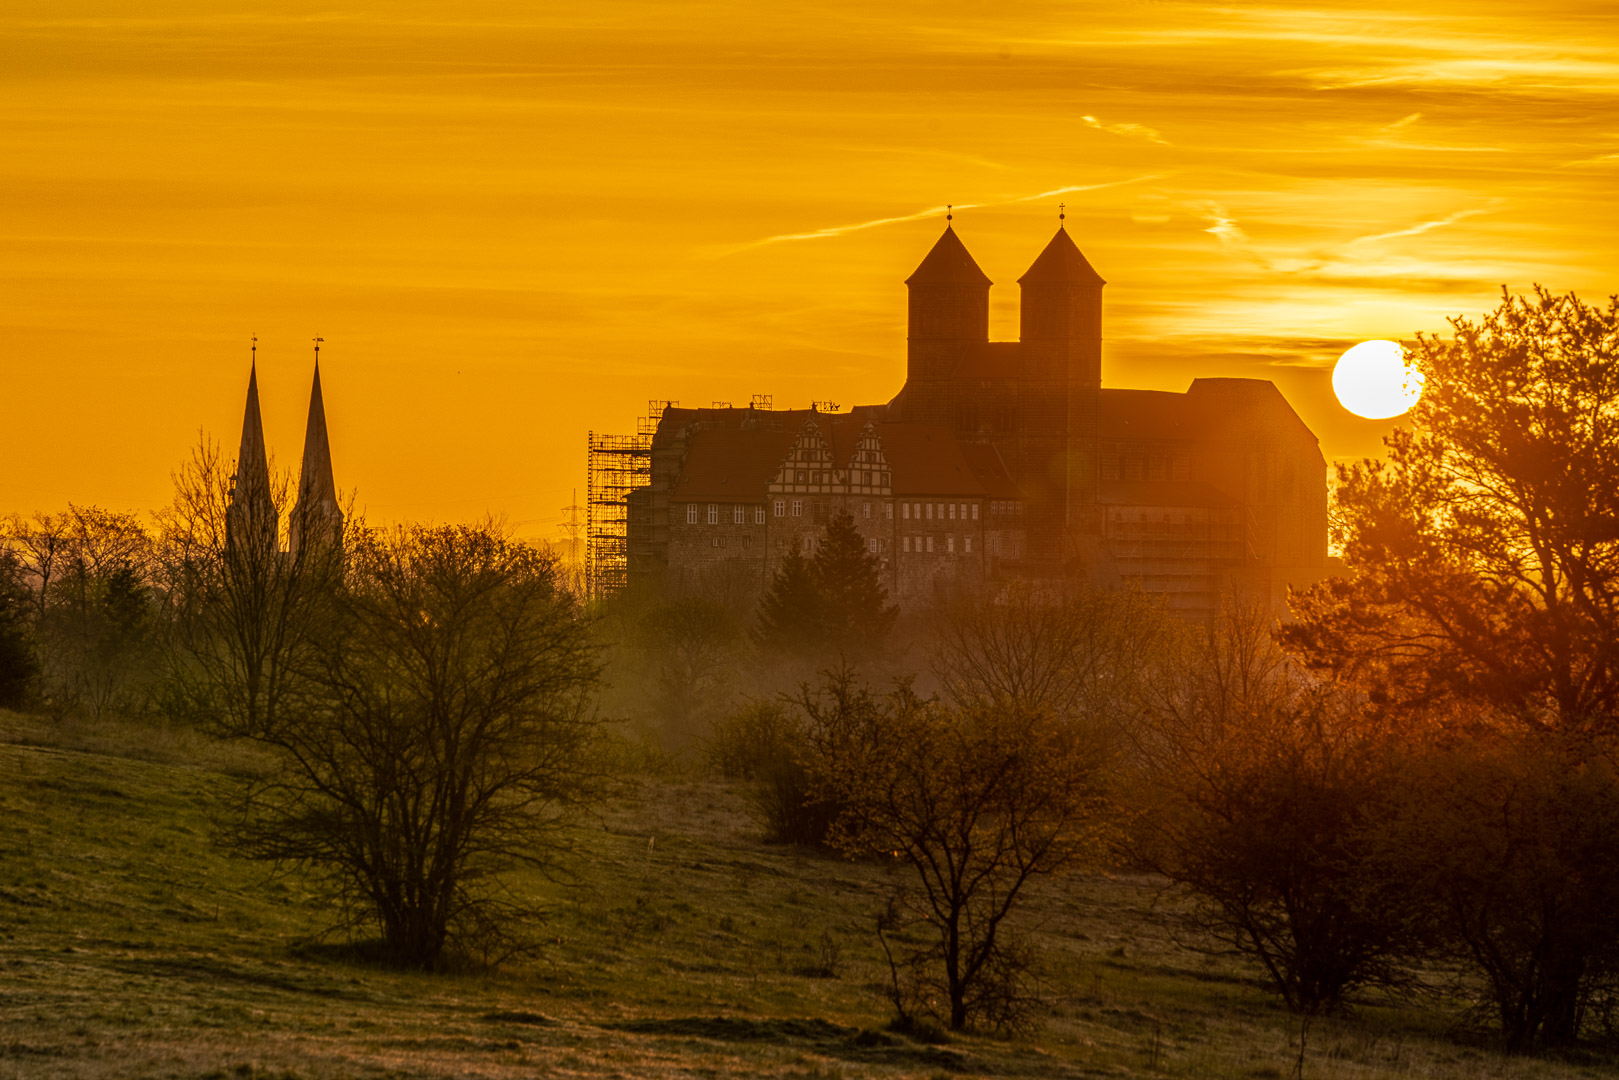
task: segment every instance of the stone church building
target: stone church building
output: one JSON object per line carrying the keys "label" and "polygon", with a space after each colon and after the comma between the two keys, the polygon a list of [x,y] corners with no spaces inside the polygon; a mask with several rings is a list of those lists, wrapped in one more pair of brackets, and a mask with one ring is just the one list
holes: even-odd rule
{"label": "stone church building", "polygon": [[1004,582],[1084,579],[1105,586],[1134,586],[1161,596],[1170,609],[1195,618],[1210,612],[1229,589],[1267,598],[1280,611],[1287,587],[1311,583],[1326,574],[1327,469],[1316,438],[1269,380],[1198,377],[1183,394],[1101,386],[1102,280],[1062,227],[1021,277],[1020,340],[992,343],[988,335],[990,281],[950,225],[910,277],[906,383],[890,402],[841,411],[666,407],[651,439],[651,482],[627,497],[629,578],[662,582],[673,591],[763,590],[786,551],[811,553],[828,519],[841,510],[853,515],[892,598],[909,610]]}

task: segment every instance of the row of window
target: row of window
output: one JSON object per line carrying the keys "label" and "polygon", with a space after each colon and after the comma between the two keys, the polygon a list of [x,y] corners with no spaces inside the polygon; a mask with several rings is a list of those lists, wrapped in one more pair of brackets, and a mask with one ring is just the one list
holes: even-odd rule
{"label": "row of window", "polygon": [[[736,503],[731,509],[731,520],[733,524],[741,525],[746,523],[748,506]],[[707,523],[711,525],[720,524],[722,504],[707,504]],[[697,524],[699,520],[699,505],[694,503],[686,506],[686,524]],[[755,506],[753,516],[754,524],[765,524],[765,511],[763,506]]]}
{"label": "row of window", "polygon": [[[788,483],[823,485],[840,483],[839,474],[830,471],[801,470],[794,470],[789,473]],[[880,471],[854,471],[849,474],[849,483],[856,486],[886,486],[889,482],[888,474]]]}
{"label": "row of window", "polygon": [[907,520],[913,519],[920,520],[969,520],[969,508],[971,520],[979,520],[979,504],[907,503],[902,504],[902,517]]}
{"label": "row of window", "polygon": [[[976,503],[936,503],[907,502],[900,504],[903,520],[976,521],[980,519],[980,506]],[[778,518],[804,516],[804,499],[774,499],[772,506],[773,515]],[[749,507],[743,503],[730,506],[730,520],[733,525],[747,524]],[[1021,511],[1019,502],[1008,500],[991,503],[991,513],[1014,514]],[[724,504],[706,504],[706,522],[711,525],[718,525],[723,518]],[[686,504],[686,524],[698,524],[701,511],[699,503]],[[764,524],[766,519],[765,506],[752,506],[753,524]],[[873,503],[867,502],[861,506],[861,517],[867,521],[873,518]],[[891,521],[895,515],[893,503],[882,504],[883,517]]]}
{"label": "row of window", "polygon": [[[773,503],[773,515],[778,518],[790,517],[803,517],[805,499],[775,499]],[[748,506],[741,504],[736,504],[731,507],[730,523],[740,525],[746,523]],[[721,522],[723,515],[723,504],[708,504],[706,518],[707,524],[716,525]],[[686,504],[686,524],[699,524],[700,504]],[[762,505],[753,507],[753,524],[764,524],[766,519],[766,509]],[[861,509],[861,517],[867,521],[873,518],[873,503],[865,502]],[[893,504],[883,504],[884,516],[890,521],[893,517]],[[972,518],[977,519],[976,506]],[[962,510],[964,519],[966,514],[964,505]],[[954,505],[950,517],[954,518]]]}
{"label": "row of window", "polygon": [[[800,539],[800,552],[806,556],[814,554],[819,540],[812,534],[805,534]],[[866,547],[868,553],[875,555],[886,550],[886,542],[878,538],[867,538]],[[778,544],[778,550],[785,550],[785,542],[781,540]]]}
{"label": "row of window", "polygon": [[[902,552],[935,553],[935,537],[931,535],[912,536],[902,537]],[[956,554],[956,538],[953,534],[942,537],[944,554]],[[971,554],[973,550],[971,534],[961,537],[962,543],[962,553]]]}

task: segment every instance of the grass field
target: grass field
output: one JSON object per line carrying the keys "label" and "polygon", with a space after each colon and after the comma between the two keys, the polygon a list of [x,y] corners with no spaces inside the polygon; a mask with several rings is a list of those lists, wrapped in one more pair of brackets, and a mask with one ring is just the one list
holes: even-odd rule
{"label": "grass field", "polygon": [[[1031,902],[1021,925],[1042,959],[1045,1003],[1034,1034],[1011,1041],[973,1035],[932,1046],[886,1032],[885,968],[871,928],[894,880],[885,869],[762,844],[736,787],[692,776],[650,778],[573,828],[569,879],[519,878],[514,884],[551,913],[534,932],[547,943],[541,957],[480,974],[427,975],[392,972],[355,960],[322,936],[334,916],[302,880],[234,859],[212,843],[214,812],[252,760],[186,732],[149,727],[74,727],[0,712],[0,1077],[596,1077],[1130,1076],[1291,1077],[1300,1069],[1299,1023],[1274,1003],[1249,967],[1176,944],[1173,902],[1150,881],[1090,874],[1047,883]],[[1424,1009],[1361,1002],[1349,1018],[1315,1022],[1304,1041],[1303,1077],[1565,1077],[1611,1075],[1616,1063],[1605,1057],[1558,1061],[1504,1058],[1454,1033],[1460,1006],[1441,1002]]]}

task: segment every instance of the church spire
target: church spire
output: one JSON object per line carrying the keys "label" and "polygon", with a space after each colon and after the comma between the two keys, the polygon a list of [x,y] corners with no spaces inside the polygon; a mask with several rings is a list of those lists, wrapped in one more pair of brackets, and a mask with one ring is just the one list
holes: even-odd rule
{"label": "church spire", "polygon": [[228,544],[248,542],[258,547],[274,547],[277,517],[272,498],[267,456],[256,378],[256,342],[255,338],[241,439],[226,517]]}
{"label": "church spire", "polygon": [[290,551],[296,553],[304,539],[313,540],[317,534],[329,542],[338,542],[341,537],[343,516],[339,507],[332,466],[318,359],[320,338],[316,338],[316,361],[296,504],[289,526]]}

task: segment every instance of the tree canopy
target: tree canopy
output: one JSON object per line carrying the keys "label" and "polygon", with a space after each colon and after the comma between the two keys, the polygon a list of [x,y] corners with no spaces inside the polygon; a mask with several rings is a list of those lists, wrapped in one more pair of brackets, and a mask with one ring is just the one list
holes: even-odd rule
{"label": "tree canopy", "polygon": [[1493,710],[1540,729],[1616,732],[1615,709],[1619,702],[1619,297],[1600,308],[1537,287],[1531,296],[1504,295],[1498,308],[1478,322],[1457,318],[1452,339],[1419,336],[1414,359],[1426,379],[1424,395],[1412,412],[1410,430],[1397,430],[1388,440],[1388,459],[1339,468],[1337,498],[1349,577],[1332,579],[1296,600],[1297,621],[1286,637],[1314,666],[1375,686],[1377,694],[1415,706],[1447,700],[1489,702]]}

